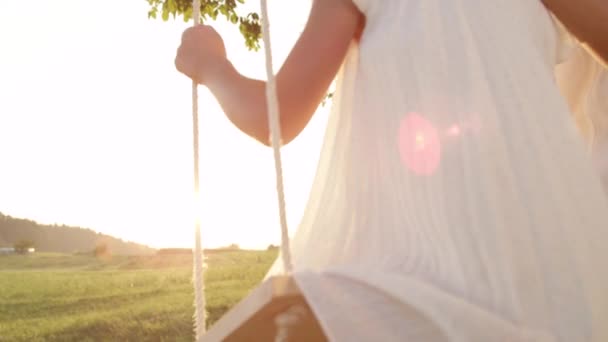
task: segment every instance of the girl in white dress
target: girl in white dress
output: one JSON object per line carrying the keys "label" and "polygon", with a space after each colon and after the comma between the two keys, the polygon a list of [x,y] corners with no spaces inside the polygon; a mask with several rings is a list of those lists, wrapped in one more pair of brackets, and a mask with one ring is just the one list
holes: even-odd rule
{"label": "girl in white dress", "polygon": [[[608,57],[608,3],[600,0],[372,0],[315,0],[305,29],[277,76],[283,143],[288,143],[304,129],[335,76],[339,79],[318,170],[303,220],[291,242],[296,280],[330,341],[608,341],[608,276],[604,270],[608,257],[608,202],[580,131],[587,134],[591,146],[598,147],[598,114],[608,108],[599,91],[608,89],[603,63]],[[177,69],[212,90],[230,120],[245,133],[268,145],[268,129],[263,81],[246,79],[227,60],[222,40],[211,27],[201,26],[186,30],[176,58]],[[581,87],[567,89],[584,66],[591,68]],[[270,273],[281,271],[277,263]],[[566,66],[556,74],[556,65]]]}

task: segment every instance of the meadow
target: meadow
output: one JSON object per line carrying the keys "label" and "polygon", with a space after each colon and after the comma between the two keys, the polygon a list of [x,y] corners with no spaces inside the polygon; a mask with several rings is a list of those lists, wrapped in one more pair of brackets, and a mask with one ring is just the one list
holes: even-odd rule
{"label": "meadow", "polygon": [[[0,341],[193,341],[193,319],[192,256],[187,254],[154,255],[148,256],[120,256],[97,258],[87,255],[44,254],[0,256]],[[206,287],[208,326],[212,324],[259,283],[277,255],[277,251],[257,251],[224,250],[207,253]]]}

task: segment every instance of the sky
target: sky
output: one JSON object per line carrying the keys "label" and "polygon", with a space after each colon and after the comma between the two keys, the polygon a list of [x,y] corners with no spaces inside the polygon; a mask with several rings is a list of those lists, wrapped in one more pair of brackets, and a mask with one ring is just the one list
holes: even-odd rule
{"label": "sky", "polygon": [[[176,71],[173,62],[182,31],[191,25],[180,19],[167,21],[147,19],[147,1],[106,0],[102,3],[78,0],[0,1],[0,212],[15,217],[32,219],[41,223],[75,225],[155,247],[191,247],[194,242],[191,81]],[[202,240],[205,247],[217,247],[235,243],[245,248],[262,248],[281,241],[272,150],[247,137],[230,124],[214,99],[204,87],[200,87],[200,156]],[[320,108],[308,127],[296,140],[283,148],[283,156],[288,222],[292,232],[296,229],[304,209],[316,167],[327,117],[327,108]],[[274,63],[278,69],[303,28],[310,8],[310,2],[270,0],[269,4]],[[240,72],[250,77],[265,79],[263,52],[248,52],[237,27],[222,21],[212,24],[224,38],[229,58]],[[250,1],[242,13],[257,9],[258,1]]]}

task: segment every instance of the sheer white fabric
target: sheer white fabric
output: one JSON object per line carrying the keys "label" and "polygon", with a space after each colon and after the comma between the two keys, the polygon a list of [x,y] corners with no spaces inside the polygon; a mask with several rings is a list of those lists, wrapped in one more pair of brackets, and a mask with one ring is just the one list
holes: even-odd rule
{"label": "sheer white fabric", "polygon": [[[296,279],[331,341],[608,341],[608,277],[603,269],[608,258],[608,201],[569,108],[583,95],[573,95],[567,103],[556,81],[555,66],[563,61],[563,36],[540,1],[520,0],[360,0],[356,3],[368,19],[361,43],[352,47],[341,72],[316,177],[304,217],[292,240]],[[275,264],[270,274],[281,272],[281,263]]]}
{"label": "sheer white fabric", "polygon": [[596,167],[600,173],[605,189],[608,194],[608,69],[594,58],[589,52],[564,30],[563,26],[558,23],[561,41],[556,72],[557,81],[564,96],[567,100],[571,111],[580,130],[587,143]]}

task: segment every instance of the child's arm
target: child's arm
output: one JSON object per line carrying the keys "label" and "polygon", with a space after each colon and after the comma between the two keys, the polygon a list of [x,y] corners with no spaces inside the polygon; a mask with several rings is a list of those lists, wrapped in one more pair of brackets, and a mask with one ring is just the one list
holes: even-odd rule
{"label": "child's arm", "polygon": [[[282,140],[285,145],[295,138],[306,126],[321,101],[342,63],[348,48],[363,21],[361,14],[350,0],[315,0],[305,29],[277,75],[277,90],[281,115]],[[206,25],[186,30],[176,60],[176,65],[179,70],[209,88],[218,100],[227,116],[240,130],[268,146],[269,134],[266,109],[265,82],[247,78],[239,74],[226,58],[223,43],[215,31]]]}
{"label": "child's arm", "polygon": [[554,13],[557,17],[581,42],[585,44],[597,54],[604,62],[608,63],[608,0],[542,0],[546,7]]}

